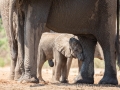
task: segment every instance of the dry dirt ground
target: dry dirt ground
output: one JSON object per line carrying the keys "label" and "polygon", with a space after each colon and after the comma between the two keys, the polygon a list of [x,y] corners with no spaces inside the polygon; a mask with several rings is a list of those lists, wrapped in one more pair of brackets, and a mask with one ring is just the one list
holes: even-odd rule
{"label": "dry dirt ground", "polygon": [[10,68],[8,67],[3,67],[5,68],[0,68],[0,90],[89,90],[87,89],[92,90],[120,90],[120,71],[118,71],[118,75],[117,76],[119,81],[119,85],[113,86],[115,85],[98,85],[99,80],[103,77],[103,74],[104,70],[102,69],[95,69],[95,73],[94,78],[95,76],[95,81],[94,85],[86,84],[71,84],[73,83],[73,79],[75,78],[78,73],[78,69],[76,68],[71,68],[69,76],[69,84],[52,84],[51,81],[52,74],[52,70],[51,68],[43,69],[42,71],[44,80],[48,82],[47,84],[30,84],[32,83],[26,84],[22,84],[15,81],[9,80],[9,72]]}

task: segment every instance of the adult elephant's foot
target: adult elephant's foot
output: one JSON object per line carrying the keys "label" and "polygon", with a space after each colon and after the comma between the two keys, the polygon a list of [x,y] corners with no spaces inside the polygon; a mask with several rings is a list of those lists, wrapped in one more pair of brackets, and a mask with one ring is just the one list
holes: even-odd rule
{"label": "adult elephant's foot", "polygon": [[51,82],[54,83],[56,84],[61,82],[56,80]]}
{"label": "adult elephant's foot", "polygon": [[62,83],[58,80],[54,79],[52,79],[52,83],[58,84],[56,83]]}
{"label": "adult elephant's foot", "polygon": [[117,77],[116,76],[112,77],[114,76],[109,77],[111,76],[105,76],[100,80],[99,84],[110,84],[117,85],[118,83]]}
{"label": "adult elephant's foot", "polygon": [[39,83],[39,79],[35,76],[32,76],[24,74],[25,75],[22,75],[18,81],[18,82],[23,83]]}
{"label": "adult elephant's foot", "polygon": [[84,79],[77,80],[74,82],[75,84],[78,83],[91,84],[95,83],[94,82],[94,79],[88,78]]}
{"label": "adult elephant's foot", "polygon": [[78,75],[74,80],[75,85],[76,84],[79,83],[92,84],[94,83],[94,78],[84,78],[84,79],[80,76],[82,75]]}

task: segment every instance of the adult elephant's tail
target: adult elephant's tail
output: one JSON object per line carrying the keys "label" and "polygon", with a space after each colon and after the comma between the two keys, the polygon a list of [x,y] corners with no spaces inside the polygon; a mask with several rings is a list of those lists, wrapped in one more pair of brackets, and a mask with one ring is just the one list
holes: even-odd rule
{"label": "adult elephant's tail", "polygon": [[119,33],[119,2],[120,4],[119,0],[117,0],[117,31],[116,44],[116,51],[118,59],[117,65],[118,64],[120,70],[120,47],[118,46],[120,46]]}
{"label": "adult elephant's tail", "polygon": [[13,15],[15,4],[17,0],[10,0],[9,3],[9,30],[10,38],[10,42],[9,40],[10,44],[11,54],[12,60],[15,60],[17,57],[17,47],[16,42],[17,44],[15,37],[16,34],[13,27]]}
{"label": "adult elephant's tail", "polygon": [[17,0],[10,0],[10,1],[9,5],[10,3],[9,8],[9,30],[11,37],[11,38],[14,44],[15,40],[15,37],[13,31],[14,33],[13,28],[13,15],[15,4]]}

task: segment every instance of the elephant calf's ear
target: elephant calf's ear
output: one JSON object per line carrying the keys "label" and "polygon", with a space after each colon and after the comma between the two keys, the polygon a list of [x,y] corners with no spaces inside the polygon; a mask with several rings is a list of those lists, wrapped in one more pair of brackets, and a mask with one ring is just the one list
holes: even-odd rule
{"label": "elephant calf's ear", "polygon": [[64,56],[69,58],[70,56],[71,58],[71,52],[69,42],[69,38],[65,37],[64,38],[60,39],[62,38],[58,38],[55,42],[55,46],[56,50],[57,50],[64,55]]}
{"label": "elephant calf's ear", "polygon": [[65,50],[65,54],[64,52],[65,57],[69,58],[73,55],[71,55],[71,50],[68,46]]}

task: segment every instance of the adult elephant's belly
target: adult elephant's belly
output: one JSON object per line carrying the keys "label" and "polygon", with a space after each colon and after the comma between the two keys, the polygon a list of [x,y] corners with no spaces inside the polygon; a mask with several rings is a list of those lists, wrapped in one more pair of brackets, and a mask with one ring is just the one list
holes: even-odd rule
{"label": "adult elephant's belly", "polygon": [[57,32],[71,33],[76,34],[81,33],[79,34],[84,33],[89,33],[88,30],[89,28],[89,32],[90,31],[96,27],[93,27],[97,25],[95,25],[97,20],[96,16],[97,8],[97,1],[99,0],[53,0],[53,3],[50,10],[47,22],[47,27],[48,27],[53,30]]}

